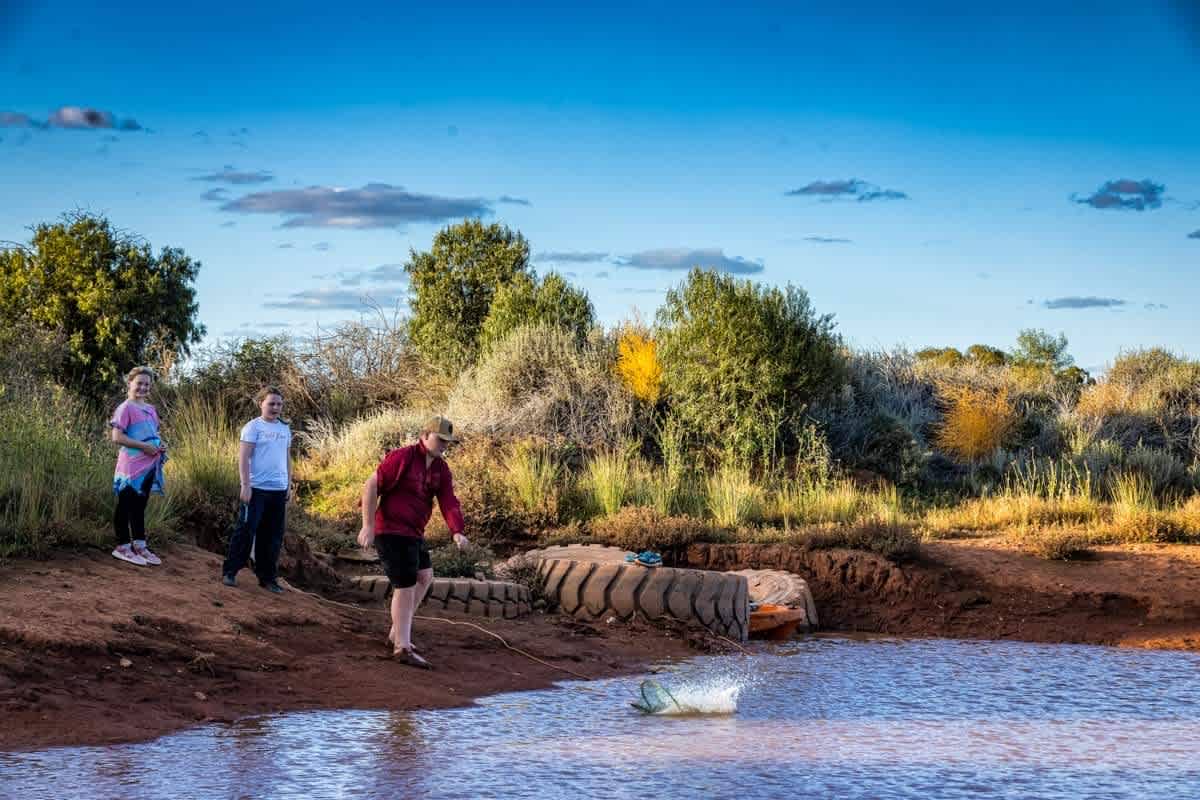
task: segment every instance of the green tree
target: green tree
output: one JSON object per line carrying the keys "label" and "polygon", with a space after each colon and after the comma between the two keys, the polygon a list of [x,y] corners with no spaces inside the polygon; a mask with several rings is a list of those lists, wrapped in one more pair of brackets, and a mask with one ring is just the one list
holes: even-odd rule
{"label": "green tree", "polygon": [[1010,363],[1015,367],[1059,375],[1074,364],[1074,358],[1067,353],[1068,341],[1066,335],[1061,333],[1056,337],[1041,329],[1023,329],[1018,335],[1017,346],[1010,356]]}
{"label": "green tree", "polygon": [[0,251],[0,321],[9,333],[29,325],[61,337],[65,352],[52,377],[79,390],[88,400],[104,400],[118,388],[123,372],[153,355],[161,359],[188,355],[192,344],[199,342],[206,330],[198,322],[194,284],[200,265],[176,248],[163,248],[156,257],[145,241],[114,228],[105,217],[84,213],[65,214],[60,222],[35,226],[29,246],[14,246]]}
{"label": "green tree", "polygon": [[949,347],[942,348],[930,347],[915,352],[917,360],[932,362],[942,366],[952,367],[962,363],[964,359],[963,355],[957,348]]}
{"label": "green tree", "polygon": [[411,340],[416,349],[432,363],[452,369],[461,369],[473,363],[478,356],[480,333],[498,290],[523,276],[532,278],[528,243],[522,235],[500,224],[484,225],[480,220],[466,220],[437,232],[429,252],[410,251],[410,260],[403,266],[410,280],[412,318],[410,322]]}
{"label": "green tree", "polygon": [[844,359],[831,315],[816,315],[804,290],[790,285],[783,289],[765,286],[714,271],[695,268],[681,286],[669,291],[657,317],[663,376],[678,417],[691,434],[712,450],[728,450],[742,459],[771,458],[793,447],[792,434],[800,429],[805,406],[838,385],[844,370]]}
{"label": "green tree", "polygon": [[1001,367],[1006,365],[1008,358],[1007,354],[1001,349],[982,344],[973,344],[966,350],[966,358],[980,366],[995,367]]}
{"label": "green tree", "polygon": [[593,307],[586,293],[570,284],[558,274],[551,272],[540,280],[534,275],[518,274],[511,283],[499,287],[496,291],[488,314],[481,328],[480,349],[485,352],[518,327],[526,325],[548,325],[562,328],[572,333],[578,343],[582,344],[595,323]]}

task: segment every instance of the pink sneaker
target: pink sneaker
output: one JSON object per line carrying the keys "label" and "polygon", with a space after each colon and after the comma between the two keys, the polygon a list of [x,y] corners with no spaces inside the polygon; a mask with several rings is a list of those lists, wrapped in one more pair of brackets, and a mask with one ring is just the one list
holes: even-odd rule
{"label": "pink sneaker", "polygon": [[139,546],[135,544],[132,548],[134,554],[141,557],[147,565],[161,565],[161,559],[146,546]]}
{"label": "pink sneaker", "polygon": [[145,566],[149,564],[144,557],[133,551],[132,546],[128,544],[124,544],[116,547],[111,553],[113,557],[140,566]]}

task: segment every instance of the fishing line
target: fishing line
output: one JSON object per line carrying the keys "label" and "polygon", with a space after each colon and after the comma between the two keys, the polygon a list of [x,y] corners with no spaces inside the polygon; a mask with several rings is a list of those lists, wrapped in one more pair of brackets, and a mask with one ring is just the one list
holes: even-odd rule
{"label": "fishing line", "polygon": [[[563,666],[552,664],[508,643],[503,637],[475,623],[451,620],[443,618],[414,615],[414,619],[471,627],[500,641],[504,647],[533,661],[553,669],[559,670],[584,680],[592,680],[588,676]],[[291,591],[309,596],[320,602],[338,606],[360,612],[391,615],[389,611],[365,608],[325,598],[315,593],[299,589],[282,578],[278,581]]]}

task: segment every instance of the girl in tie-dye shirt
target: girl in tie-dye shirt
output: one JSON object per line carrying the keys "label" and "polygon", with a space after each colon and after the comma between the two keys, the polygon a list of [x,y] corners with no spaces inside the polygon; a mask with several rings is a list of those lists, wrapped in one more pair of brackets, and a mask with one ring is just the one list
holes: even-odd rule
{"label": "girl in tie-dye shirt", "polygon": [[112,441],[120,445],[113,484],[113,491],[117,498],[114,521],[117,546],[111,554],[116,558],[138,565],[159,565],[162,561],[148,548],[145,536],[144,514],[151,493],[163,494],[162,467],[165,457],[165,448],[159,436],[159,420],[155,408],[146,401],[154,382],[154,373],[147,367],[136,367],[127,376],[127,399],[118,406],[110,420]]}

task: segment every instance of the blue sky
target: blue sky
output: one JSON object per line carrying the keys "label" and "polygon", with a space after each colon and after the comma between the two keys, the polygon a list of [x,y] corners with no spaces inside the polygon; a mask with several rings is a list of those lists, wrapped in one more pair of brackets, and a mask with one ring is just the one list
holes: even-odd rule
{"label": "blue sky", "polygon": [[359,316],[364,295],[387,304],[404,300],[401,265],[411,248],[426,249],[435,230],[470,213],[517,228],[529,238],[539,271],[557,270],[588,291],[605,322],[652,311],[694,262],[769,283],[801,285],[856,347],[1010,345],[1024,326],[1065,332],[1080,365],[1100,368],[1123,348],[1159,345],[1200,356],[1191,310],[1200,300],[1200,16],[1192,2],[1055,4],[829,3],[608,3],[589,9],[551,3],[423,5],[248,4],[227,9],[166,9],[159,3],[0,2],[0,239],[25,241],[28,226],[76,208],[98,211],[159,246],[176,245],[201,262],[200,314],[213,337],[300,331]]}

